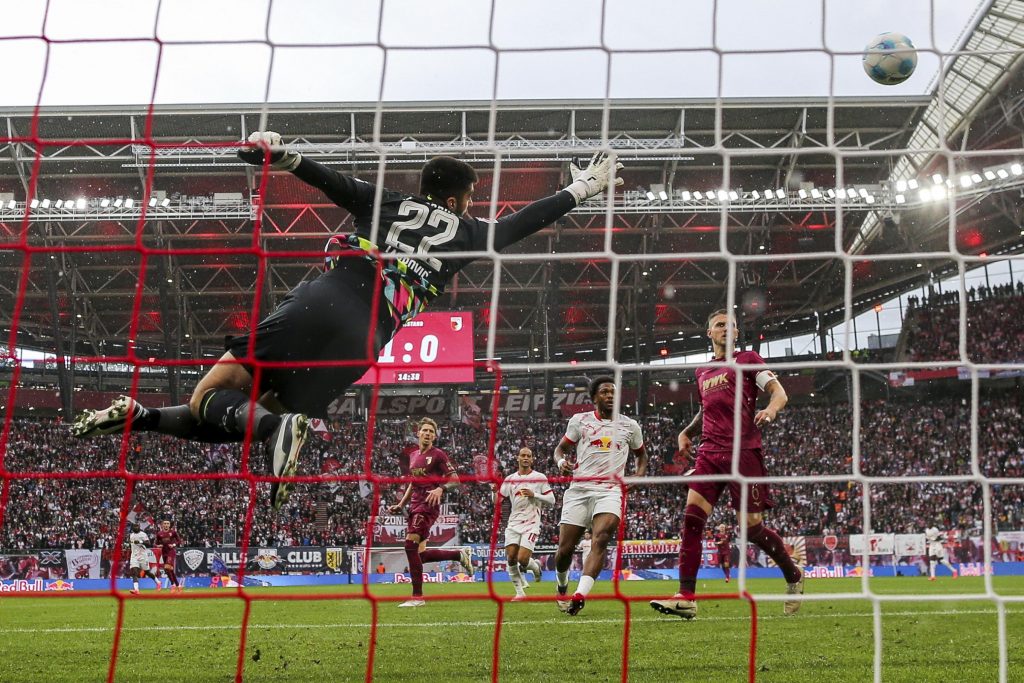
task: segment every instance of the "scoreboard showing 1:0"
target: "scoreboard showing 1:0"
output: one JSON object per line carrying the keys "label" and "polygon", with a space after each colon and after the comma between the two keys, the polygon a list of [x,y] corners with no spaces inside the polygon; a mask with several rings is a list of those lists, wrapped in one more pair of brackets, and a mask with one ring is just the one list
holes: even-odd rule
{"label": "scoreboard showing 1:0", "polygon": [[[380,384],[430,384],[471,382],[475,379],[472,314],[468,312],[425,312],[406,323],[393,339],[384,346],[379,355],[377,372]],[[370,369],[356,384],[372,384],[374,380],[374,370]],[[442,363],[447,367],[436,367]]]}

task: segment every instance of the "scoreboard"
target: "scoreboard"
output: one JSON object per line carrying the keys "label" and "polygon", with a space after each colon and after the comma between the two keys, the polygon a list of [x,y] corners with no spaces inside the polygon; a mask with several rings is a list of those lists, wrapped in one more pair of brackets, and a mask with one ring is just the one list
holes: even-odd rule
{"label": "scoreboard", "polygon": [[373,385],[376,375],[380,384],[416,384],[471,383],[475,379],[472,312],[424,312],[407,322],[390,342],[384,346],[379,355],[376,368],[371,368],[356,384]]}

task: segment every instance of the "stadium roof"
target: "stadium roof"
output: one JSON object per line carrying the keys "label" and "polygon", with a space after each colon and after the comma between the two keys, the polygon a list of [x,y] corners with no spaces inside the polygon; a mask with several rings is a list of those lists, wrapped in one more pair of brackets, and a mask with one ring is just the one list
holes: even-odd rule
{"label": "stadium roof", "polygon": [[[345,171],[396,189],[416,190],[418,165],[435,154],[456,154],[473,162],[481,173],[474,213],[501,215],[565,185],[567,158],[606,145],[618,150],[627,183],[610,219],[605,206],[587,206],[510,250],[501,263],[501,289],[492,311],[493,264],[485,258],[463,270],[436,307],[477,310],[478,348],[486,348],[492,324],[495,356],[511,359],[602,349],[609,338],[624,361],[652,359],[663,346],[673,353],[703,348],[704,316],[728,301],[729,254],[735,256],[737,290],[732,293],[750,331],[770,336],[811,331],[842,319],[848,276],[855,313],[886,297],[958,267],[949,247],[969,256],[1021,249],[1019,180],[1014,176],[963,190],[955,204],[956,228],[950,241],[948,202],[896,199],[895,182],[936,103],[936,98],[879,99],[669,100],[468,103],[456,102],[269,106],[266,123],[302,152]],[[260,126],[264,108],[251,105],[139,108],[66,108],[42,110],[34,126],[31,109],[8,110],[5,120],[11,141],[0,149],[0,325],[7,331],[18,317],[19,344],[54,352],[57,338],[80,355],[116,354],[131,337],[143,356],[188,358],[217,353],[225,336],[248,329],[260,270],[256,247],[270,253],[262,273],[261,312],[267,312],[292,286],[316,273],[326,235],[348,227],[348,215],[290,176],[276,173],[269,179],[262,232],[254,243],[252,190],[260,179],[234,157],[234,144]],[[1019,162],[1020,111],[1024,108],[1018,50],[957,122],[944,128],[952,151],[914,160],[915,177],[977,171]],[[823,194],[837,187],[879,200],[839,202]],[[150,176],[155,202],[140,230],[141,203]],[[29,186],[40,203],[27,226],[22,221]],[[499,156],[501,176],[492,202],[492,172]],[[616,289],[613,334],[608,329],[612,288]],[[719,201],[719,191],[738,192],[736,201]],[[681,198],[698,191],[709,198],[701,202]],[[132,309],[139,296],[137,326],[132,330]],[[23,282],[25,306],[14,310]],[[764,202],[765,190],[786,194]],[[836,246],[857,256],[843,259]]]}

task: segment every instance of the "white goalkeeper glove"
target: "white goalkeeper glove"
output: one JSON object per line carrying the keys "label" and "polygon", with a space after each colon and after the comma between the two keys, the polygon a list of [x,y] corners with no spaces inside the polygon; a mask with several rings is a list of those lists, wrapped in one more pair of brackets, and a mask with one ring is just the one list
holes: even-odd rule
{"label": "white goalkeeper glove", "polygon": [[[297,152],[283,150],[270,152],[270,165],[274,170],[292,171],[298,166],[302,158]],[[282,146],[282,139],[279,133],[271,131],[264,131],[251,133],[247,142],[257,144],[262,143],[272,148]],[[264,149],[260,146],[241,149],[237,153],[239,158],[249,164],[262,166],[264,162]]]}
{"label": "white goalkeeper glove", "polygon": [[[617,171],[623,168],[622,163],[617,163],[614,155],[599,152],[594,154],[586,168],[580,169],[575,162],[570,162],[570,173],[574,181],[564,189],[574,196],[578,205],[589,199],[602,193],[608,187],[613,167]],[[614,185],[619,186],[623,184],[623,179],[616,176]]]}

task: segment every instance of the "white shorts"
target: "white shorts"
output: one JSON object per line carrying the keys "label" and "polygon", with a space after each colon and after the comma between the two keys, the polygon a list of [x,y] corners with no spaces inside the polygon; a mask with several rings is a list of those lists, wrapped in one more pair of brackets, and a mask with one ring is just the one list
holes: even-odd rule
{"label": "white shorts", "polygon": [[539,529],[531,530],[516,529],[512,527],[507,527],[505,533],[505,541],[504,546],[516,545],[525,550],[533,551],[538,535]]}
{"label": "white shorts", "polygon": [[928,552],[929,557],[941,562],[947,559],[945,547],[942,545],[929,545]]}
{"label": "white shorts", "polygon": [[149,564],[148,557],[144,556],[139,557],[137,556],[131,556],[128,568],[149,569]]}
{"label": "white shorts", "polygon": [[585,490],[571,487],[564,492],[560,524],[569,524],[585,528],[591,527],[593,518],[598,514],[607,513],[612,514],[619,518],[621,517],[622,495],[620,488],[605,491],[593,490]]}

